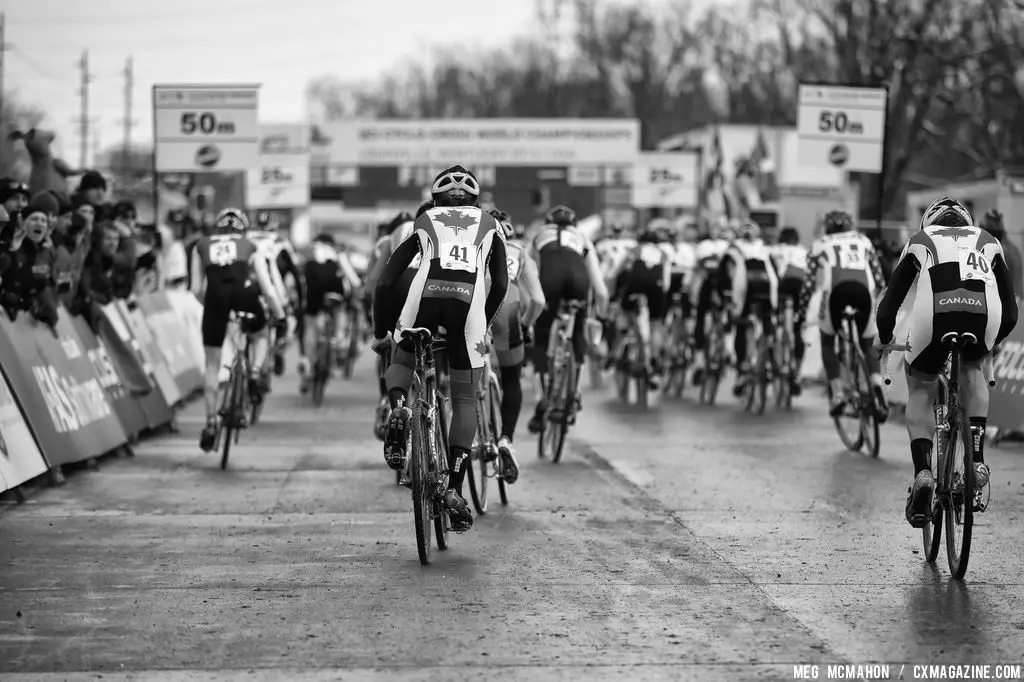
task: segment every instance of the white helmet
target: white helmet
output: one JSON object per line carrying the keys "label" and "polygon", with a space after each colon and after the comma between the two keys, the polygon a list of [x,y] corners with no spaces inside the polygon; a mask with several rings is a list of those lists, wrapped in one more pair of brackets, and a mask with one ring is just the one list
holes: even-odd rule
{"label": "white helmet", "polygon": [[435,179],[431,187],[431,195],[436,206],[442,206],[474,205],[480,197],[480,186],[473,174],[461,165],[454,165],[441,172]]}
{"label": "white helmet", "polygon": [[243,210],[229,207],[222,210],[216,217],[214,223],[214,228],[218,230],[229,229],[242,232],[249,231],[250,224]]}
{"label": "white helmet", "polygon": [[965,227],[974,225],[974,219],[966,207],[958,201],[947,196],[944,196],[934,202],[925,210],[921,220],[920,229],[936,225],[954,227]]}

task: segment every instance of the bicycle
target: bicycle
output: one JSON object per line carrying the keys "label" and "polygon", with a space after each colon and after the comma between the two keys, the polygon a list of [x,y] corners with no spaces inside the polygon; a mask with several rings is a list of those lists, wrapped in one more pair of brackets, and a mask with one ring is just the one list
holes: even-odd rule
{"label": "bicycle", "polygon": [[[484,371],[476,389],[476,406],[477,428],[475,446],[472,451],[467,471],[467,477],[474,506],[479,514],[486,514],[488,502],[488,479],[496,479],[502,505],[508,505],[507,493],[503,467],[497,444],[500,437],[502,426],[501,410],[502,392],[499,379],[492,366],[489,355],[486,355]],[[474,473],[474,463],[479,466],[479,474]]]}
{"label": "bicycle", "polygon": [[[246,404],[253,400],[249,395],[249,379],[251,375],[252,357],[252,346],[250,333],[244,329],[247,323],[256,319],[255,315],[245,312],[231,311],[229,318],[229,334],[234,352],[234,357],[231,364],[226,389],[222,397],[218,424],[213,447],[214,451],[223,446],[220,468],[226,470],[232,443],[238,443],[241,430],[247,428],[245,410]],[[242,344],[237,337],[244,334],[245,340]]]}
{"label": "bicycle", "polygon": [[[331,377],[331,372],[337,344],[336,337],[336,309],[344,303],[344,296],[334,292],[329,292],[324,295],[324,311],[317,319],[318,330],[317,342],[313,364],[311,371],[312,381],[311,394],[314,405],[320,407],[324,399],[326,386]],[[326,317],[324,322],[321,329],[321,321]]]}
{"label": "bicycle", "polygon": [[728,353],[726,349],[726,338],[729,326],[728,321],[728,312],[717,295],[713,299],[710,328],[706,337],[705,361],[702,376],[699,398],[700,403],[710,406],[715,404],[722,376],[728,364]]}
{"label": "bicycle", "polygon": [[549,369],[547,385],[544,394],[544,410],[542,416],[542,428],[538,438],[538,455],[541,459],[550,454],[554,464],[560,461],[569,425],[574,424],[578,407],[576,397],[577,373],[573,345],[573,333],[577,316],[586,304],[580,300],[562,300],[551,333],[548,349]]}
{"label": "bicycle", "polygon": [[448,449],[448,416],[445,407],[445,400],[438,387],[435,354],[443,351],[446,345],[443,334],[434,335],[429,328],[418,327],[400,330],[401,341],[413,344],[415,359],[413,383],[410,398],[412,416],[410,420],[408,456],[403,477],[411,481],[418,556],[422,565],[429,564],[431,552],[431,524],[440,550],[447,550],[450,522],[444,500],[448,486],[449,474],[447,459]]}
{"label": "bicycle", "polygon": [[[935,481],[930,518],[922,530],[922,538],[926,561],[932,563],[936,560],[942,533],[943,517],[946,530],[947,561],[952,577],[961,581],[967,571],[973,535],[974,512],[987,509],[991,485],[986,485],[984,491],[975,489],[975,478],[973,436],[980,427],[971,426],[960,393],[960,372],[963,347],[979,342],[974,334],[950,332],[941,336],[941,341],[950,352],[943,372],[939,374],[939,387],[934,406],[936,423],[933,435],[933,452],[938,454],[938,465],[934,467]],[[905,345],[891,344],[883,348],[882,362],[883,378],[886,385],[892,384],[887,361],[889,352],[910,349]],[[990,387],[995,385],[991,354],[982,363],[983,376]],[[955,536],[959,529],[960,535],[959,542]]]}
{"label": "bicycle", "polygon": [[791,409],[793,398],[792,387],[799,378],[795,355],[796,349],[793,331],[795,313],[793,297],[785,296],[783,302],[780,318],[780,324],[775,337],[775,349],[776,369],[774,386],[776,398],[776,406],[785,409]]}
{"label": "bicycle", "polygon": [[[861,346],[856,322],[857,310],[848,305],[843,311],[840,329],[836,337],[840,374],[843,384],[847,389],[841,411],[833,417],[835,427],[844,445],[853,453],[864,448],[869,456],[878,458],[880,446],[880,429],[876,399],[872,392],[867,365]],[[848,431],[845,420],[856,420]]]}
{"label": "bicycle", "polygon": [[[374,436],[380,441],[384,441],[387,428],[388,418],[390,414],[390,401],[386,395],[381,397],[375,412]],[[385,375],[390,365],[391,359],[391,352],[390,348],[380,349],[377,361],[377,375],[379,381],[384,381]],[[403,485],[403,470],[395,470],[396,485]]]}
{"label": "bicycle", "polygon": [[627,313],[627,330],[620,342],[616,356],[615,378],[619,396],[623,402],[628,402],[630,384],[635,382],[637,393],[637,404],[644,408],[649,406],[649,375],[647,354],[649,346],[640,339],[639,321],[645,318],[650,329],[649,313],[647,296],[640,294],[631,294],[628,300],[637,304],[635,309]]}
{"label": "bicycle", "polygon": [[342,354],[340,363],[345,378],[350,379],[352,375],[359,348],[361,333],[360,327],[362,318],[357,304],[351,303],[348,307],[346,313],[346,319],[338,346]]}
{"label": "bicycle", "polygon": [[681,397],[685,389],[687,373],[693,361],[693,349],[687,321],[683,314],[683,294],[676,293],[672,295],[671,304],[666,318],[667,342],[666,364],[664,384],[664,391],[677,398]]}
{"label": "bicycle", "polygon": [[765,311],[766,301],[756,300],[751,302],[750,311],[745,320],[745,333],[747,337],[747,347],[748,357],[753,350],[750,374],[743,386],[744,407],[746,411],[759,415],[763,414],[766,406],[768,385],[773,382],[774,366],[773,348],[771,340],[765,329],[765,320],[769,320],[771,313]]}

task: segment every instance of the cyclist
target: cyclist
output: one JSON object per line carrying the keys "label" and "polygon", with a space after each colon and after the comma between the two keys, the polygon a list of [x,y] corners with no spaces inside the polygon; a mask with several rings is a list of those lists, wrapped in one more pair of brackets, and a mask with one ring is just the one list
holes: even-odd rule
{"label": "cyclist", "polygon": [[674,251],[671,269],[671,279],[669,289],[669,301],[673,300],[678,296],[681,300],[683,318],[688,320],[692,313],[690,300],[687,292],[695,270],[697,261],[696,252],[698,233],[697,226],[691,222],[682,227],[682,233],[677,237],[674,233],[672,239]]}
{"label": "cyclist", "polygon": [[[275,253],[275,267],[271,273],[275,278],[275,285],[284,286],[284,302],[291,302],[290,311],[295,321],[296,332],[301,342],[303,336],[302,321],[302,312],[305,306],[306,296],[306,289],[300,266],[300,260],[288,236],[288,231],[275,215],[267,211],[262,211],[257,214],[255,230],[271,233],[273,237],[273,249]],[[278,343],[275,344],[274,373],[279,376],[284,373],[285,365],[285,341],[287,337],[287,327],[279,329]],[[292,284],[292,288],[288,287],[289,277]],[[275,274],[280,276],[280,285]]]}
{"label": "cyclist", "polygon": [[[381,277],[374,298],[375,351],[389,346],[390,330],[422,326],[446,328],[452,416],[448,457],[450,476],[445,498],[454,531],[463,532],[470,528],[474,520],[461,491],[476,426],[475,392],[484,364],[486,333],[507,294],[508,276],[504,236],[496,221],[478,207],[480,186],[474,175],[458,164],[440,172],[430,188],[435,206],[416,219],[414,235],[396,248]],[[391,412],[384,445],[385,459],[392,469],[404,468],[408,425],[411,414],[407,404],[415,360],[410,348],[400,342],[393,350],[393,361],[386,374]],[[421,253],[423,257],[414,277],[404,306],[399,309],[395,302],[398,280],[411,262]],[[491,278],[489,291],[485,284],[485,270]]]}
{"label": "cyclist", "polygon": [[352,295],[340,264],[335,241],[331,234],[324,233],[319,235],[313,240],[311,257],[303,265],[303,274],[307,287],[308,302],[304,314],[303,356],[300,361],[300,392],[304,394],[308,392],[311,375],[312,355],[316,352],[318,339],[323,330],[320,320],[321,313],[334,317],[335,341],[340,328],[339,307],[331,304],[326,299],[328,293],[335,293],[347,299]]}
{"label": "cyclist", "polygon": [[506,257],[508,270],[509,286],[505,301],[493,325],[494,344],[499,368],[502,393],[501,415],[502,419],[502,431],[497,445],[502,461],[506,483],[512,484],[518,479],[519,470],[513,446],[514,436],[521,410],[523,397],[521,382],[525,351],[523,328],[531,326],[544,307],[545,300],[536,265],[521,246],[508,241],[516,232],[510,217],[506,212],[493,208],[488,213],[498,222],[506,238]]}
{"label": "cyclist", "polygon": [[906,519],[915,528],[923,527],[931,517],[931,497],[935,484],[930,464],[934,426],[933,404],[937,394],[937,377],[945,365],[949,352],[939,339],[948,332],[973,333],[979,341],[962,349],[961,384],[974,442],[975,489],[982,490],[990,479],[990,468],[984,461],[984,447],[990,391],[982,376],[981,363],[1014,328],[1018,318],[1013,286],[1000,243],[987,232],[975,226],[972,215],[960,202],[944,196],[929,206],[922,218],[919,231],[908,241],[890,279],[889,285],[878,306],[878,335],[875,341],[876,350],[892,342],[898,311],[916,281],[916,293],[909,316],[909,349],[904,356],[908,395],[906,418],[915,475],[906,503]]}
{"label": "cyclist", "polygon": [[[791,300],[793,304],[793,317],[791,333],[794,343],[795,368],[799,369],[802,365],[805,349],[805,343],[802,332],[802,324],[798,313],[799,307],[800,293],[806,280],[808,255],[807,249],[801,245],[799,232],[794,227],[784,227],[779,234],[779,241],[772,249],[772,254],[779,277],[779,293],[780,301]],[[791,395],[799,396],[801,392],[798,370],[791,380]]]}
{"label": "cyclist", "polygon": [[734,340],[737,374],[733,390],[734,395],[741,395],[746,383],[750,378],[751,368],[747,354],[746,319],[756,302],[760,302],[765,335],[773,334],[773,315],[778,303],[778,277],[768,249],[760,237],[760,229],[755,222],[745,221],[739,225],[737,237],[726,250],[720,262],[718,275],[721,281],[730,283],[729,294],[732,305],[732,313],[736,326]]}
{"label": "cyclist", "polygon": [[[271,346],[274,350],[275,373],[279,375],[283,372],[283,358],[284,348],[288,335],[288,318],[296,313],[289,304],[291,297],[278,263],[278,254],[283,249],[275,231],[276,224],[268,222],[264,216],[269,215],[265,211],[257,215],[256,228],[249,231],[247,236],[257,247],[257,254],[267,262],[268,270],[279,300],[285,304],[286,318],[275,325]],[[269,391],[269,375],[265,373],[261,385],[261,392],[265,393]]]}
{"label": "cyclist", "polygon": [[258,254],[258,247],[245,235],[250,225],[245,215],[240,209],[226,208],[216,217],[212,233],[200,239],[193,253],[191,265],[191,290],[204,304],[201,327],[206,358],[204,393],[207,422],[200,439],[200,448],[207,452],[212,449],[217,429],[217,406],[218,376],[221,366],[221,355],[231,310],[254,314],[255,320],[244,328],[253,336],[254,352],[250,390],[257,390],[268,351],[268,343],[265,331],[267,319],[263,301],[269,304],[275,323],[285,318],[284,306],[271,279],[267,260]]}
{"label": "cyclist", "polygon": [[713,309],[715,293],[719,291],[719,283],[716,276],[721,259],[735,235],[730,228],[723,226],[715,228],[712,238],[698,242],[695,249],[696,264],[690,290],[691,301],[696,307],[693,338],[695,351],[693,380],[696,385],[700,383],[705,362],[704,352],[706,344],[706,326],[708,313]]}
{"label": "cyclist", "polygon": [[[577,217],[571,208],[560,205],[553,208],[545,217],[545,224],[527,245],[527,253],[538,265],[539,278],[547,305],[544,311],[537,319],[534,326],[533,363],[544,387],[548,361],[547,352],[551,329],[563,299],[585,301],[593,290],[597,310],[602,310],[607,306],[608,292],[602,277],[593,243],[576,227]],[[581,403],[579,385],[583,374],[580,370],[587,349],[586,328],[586,309],[577,314],[572,336],[577,375],[576,398],[577,406]],[[528,425],[530,433],[539,433],[543,427],[542,420],[546,407],[541,399]]]}
{"label": "cyclist", "polygon": [[851,215],[842,211],[831,211],[823,217],[824,235],[815,242],[810,251],[808,268],[797,309],[801,327],[806,318],[808,305],[816,288],[820,289],[823,301],[818,325],[820,330],[822,362],[829,384],[830,415],[838,416],[847,400],[845,393],[847,389],[840,377],[840,368],[835,346],[835,336],[841,324],[843,313],[848,306],[858,311],[856,321],[866,359],[876,405],[877,418],[881,421],[887,417],[888,410],[877,359],[873,353],[868,352],[870,341],[877,333],[874,306],[876,293],[885,285],[877,253],[869,239],[856,230]]}
{"label": "cyclist", "polygon": [[647,355],[649,385],[657,389],[657,378],[661,370],[661,359],[664,348],[664,321],[668,307],[667,294],[671,281],[671,267],[675,251],[668,247],[667,221],[656,217],[638,236],[638,243],[629,253],[617,272],[611,274],[614,285],[615,298],[624,312],[636,312],[638,308],[636,302],[629,300],[632,295],[642,295],[646,297],[649,316],[647,320],[637,319],[641,341],[648,350]]}

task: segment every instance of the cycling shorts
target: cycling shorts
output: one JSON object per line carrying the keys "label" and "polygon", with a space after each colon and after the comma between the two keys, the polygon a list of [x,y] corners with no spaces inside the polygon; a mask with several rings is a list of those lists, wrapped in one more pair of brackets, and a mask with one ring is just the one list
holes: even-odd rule
{"label": "cycling shorts", "polygon": [[213,279],[207,283],[201,327],[204,346],[210,348],[220,348],[225,340],[231,311],[250,313],[255,316],[254,320],[246,324],[247,329],[260,332],[267,324],[267,314],[258,284],[250,280],[219,280]]}
{"label": "cycling shorts", "polygon": [[636,304],[630,301],[630,296],[637,295],[642,295],[646,297],[651,320],[663,320],[667,312],[668,294],[662,287],[663,280],[661,267],[652,268],[640,263],[635,263],[631,269],[625,274],[621,283],[620,294],[623,311],[636,311]]}
{"label": "cycling shorts", "polygon": [[854,281],[845,281],[837,284],[828,292],[822,296],[822,304],[819,319],[819,329],[822,334],[829,335],[835,335],[842,322],[844,312],[848,307],[856,310],[856,325],[861,338],[873,338],[877,333],[874,302],[870,291],[866,284]]}

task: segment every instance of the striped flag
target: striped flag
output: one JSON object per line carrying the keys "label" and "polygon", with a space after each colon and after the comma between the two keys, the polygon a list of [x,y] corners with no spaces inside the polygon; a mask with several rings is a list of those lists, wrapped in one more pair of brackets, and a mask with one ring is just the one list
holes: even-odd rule
{"label": "striped flag", "polygon": [[709,148],[707,148],[704,159],[704,166],[705,170],[704,185],[705,204],[710,213],[715,216],[731,217],[733,212],[727,194],[722,170],[724,161],[719,128],[716,127]]}
{"label": "striped flag", "polygon": [[759,128],[753,149],[749,159],[749,167],[754,179],[762,201],[768,202],[775,201],[780,197],[775,174],[775,167],[765,137],[763,129]]}

